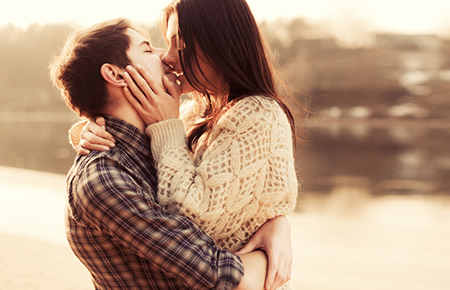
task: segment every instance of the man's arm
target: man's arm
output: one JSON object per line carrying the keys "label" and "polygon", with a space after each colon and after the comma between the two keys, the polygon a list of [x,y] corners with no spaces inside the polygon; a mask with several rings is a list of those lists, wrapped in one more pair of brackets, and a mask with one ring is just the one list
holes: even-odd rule
{"label": "man's arm", "polygon": [[212,239],[199,229],[192,221],[176,215],[164,215],[154,200],[153,192],[147,192],[134,180],[129,171],[113,160],[105,157],[100,157],[92,162],[83,172],[77,185],[77,199],[72,201],[77,204],[79,216],[75,218],[91,226],[102,229],[136,254],[155,264],[170,277],[183,280],[187,287],[193,289],[235,289],[243,276],[243,266],[238,256],[219,248]]}
{"label": "man's arm", "polygon": [[291,240],[291,226],[286,216],[279,216],[269,220],[262,226],[258,230],[244,247],[235,254],[240,255],[254,251],[256,249],[260,249],[266,252],[268,262],[268,269],[264,288],[267,290],[276,289],[284,284],[291,279],[293,256]]}
{"label": "man's arm", "polygon": [[267,266],[267,257],[265,253],[260,250],[256,250],[256,251],[246,254],[239,255],[243,263],[245,272],[238,286],[237,290],[260,290],[264,289],[264,284],[266,276]]}

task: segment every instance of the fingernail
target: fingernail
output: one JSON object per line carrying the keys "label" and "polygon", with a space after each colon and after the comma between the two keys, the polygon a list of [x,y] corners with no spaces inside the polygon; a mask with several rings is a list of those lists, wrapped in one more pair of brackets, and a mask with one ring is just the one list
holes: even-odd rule
{"label": "fingernail", "polygon": [[102,129],[106,130],[106,126],[101,126]]}
{"label": "fingernail", "polygon": [[[127,65],[126,68],[129,72],[130,71],[134,68],[130,65]],[[125,74],[126,74],[126,73],[125,72]]]}
{"label": "fingernail", "polygon": [[106,146],[102,146],[102,148],[104,151],[108,151],[110,148]]}
{"label": "fingernail", "polygon": [[115,147],[115,144],[111,142],[109,145],[111,147]]}
{"label": "fingernail", "polygon": [[142,69],[142,66],[139,64],[138,64],[135,66],[139,69]]}
{"label": "fingernail", "polygon": [[84,154],[86,154],[86,155],[90,153],[90,151],[88,150],[84,150]]}

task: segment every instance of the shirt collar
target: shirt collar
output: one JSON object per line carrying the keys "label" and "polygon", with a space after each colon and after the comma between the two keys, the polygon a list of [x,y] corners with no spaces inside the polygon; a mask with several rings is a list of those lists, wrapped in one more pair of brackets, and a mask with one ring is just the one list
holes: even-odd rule
{"label": "shirt collar", "polygon": [[150,148],[150,138],[133,125],[123,120],[109,115],[105,115],[104,117],[106,120],[107,127],[107,131],[113,135],[117,142],[125,143],[125,146],[133,148],[146,156],[150,156],[151,153]]}

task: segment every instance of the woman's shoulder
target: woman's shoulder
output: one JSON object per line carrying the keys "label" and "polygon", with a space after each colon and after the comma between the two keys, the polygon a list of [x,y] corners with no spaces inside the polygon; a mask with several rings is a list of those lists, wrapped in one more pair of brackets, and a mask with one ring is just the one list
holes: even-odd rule
{"label": "woman's shoulder", "polygon": [[249,96],[242,99],[235,103],[230,109],[227,113],[227,117],[236,118],[246,119],[253,118],[271,118],[275,117],[276,118],[281,115],[284,115],[284,112],[276,100],[272,98],[258,95],[259,96]]}
{"label": "woman's shoulder", "polygon": [[270,110],[279,107],[279,106],[276,100],[272,98],[265,96],[259,95],[255,95],[253,96],[249,96],[245,97],[238,101],[235,105],[236,107],[243,106],[248,106],[257,108],[262,109],[268,109]]}
{"label": "woman's shoulder", "polygon": [[219,129],[222,128],[227,128],[235,130],[239,127],[244,127],[246,128],[251,125],[255,126],[270,123],[274,123],[278,118],[283,118],[284,112],[278,104],[276,100],[263,96],[249,96],[241,99],[229,108],[219,120],[217,124]]}

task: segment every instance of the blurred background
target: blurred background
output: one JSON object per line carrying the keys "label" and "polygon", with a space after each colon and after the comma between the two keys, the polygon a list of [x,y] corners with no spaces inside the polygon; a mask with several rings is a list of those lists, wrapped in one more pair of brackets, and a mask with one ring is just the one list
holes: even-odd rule
{"label": "blurred background", "polygon": [[[304,106],[308,109],[307,117],[296,110],[297,122],[303,131],[296,153],[298,176],[302,186],[296,211],[291,217],[295,254],[293,285],[298,289],[450,289],[450,99],[450,2],[445,0],[391,1],[326,0],[308,1],[288,0],[268,1],[248,0],[275,57],[281,74],[293,92],[289,101],[293,107]],[[119,16],[131,18],[151,28],[155,46],[166,46],[155,23],[158,13],[171,1],[79,1],[75,3],[60,1],[11,1],[0,13],[0,245],[0,265],[0,281],[10,289],[92,289],[87,275],[67,249],[63,235],[64,177],[76,156],[67,140],[67,130],[79,119],[67,109],[49,80],[47,66],[51,57],[59,52],[68,33],[74,29]],[[38,278],[35,265],[29,262],[32,256],[46,265],[38,268],[47,279]],[[53,258],[56,247],[60,253],[66,260]],[[68,271],[61,270],[60,265],[67,265]],[[68,286],[61,286],[61,278]]]}

